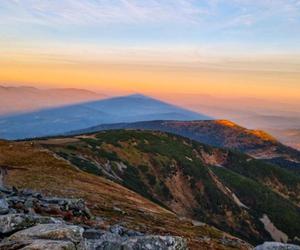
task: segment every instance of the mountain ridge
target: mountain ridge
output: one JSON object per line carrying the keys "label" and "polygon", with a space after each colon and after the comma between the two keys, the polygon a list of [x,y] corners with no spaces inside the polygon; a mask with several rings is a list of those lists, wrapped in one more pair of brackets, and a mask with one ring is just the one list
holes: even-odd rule
{"label": "mountain ridge", "polygon": [[70,132],[70,135],[93,132],[104,130],[117,129],[137,129],[154,130],[168,132],[176,134],[204,143],[217,147],[226,148],[237,150],[259,159],[263,159],[279,166],[295,170],[300,169],[300,152],[297,150],[284,145],[271,135],[261,130],[257,130],[247,129],[232,122],[227,120],[203,120],[201,121],[149,121],[133,123],[107,124],[96,126],[88,129]]}

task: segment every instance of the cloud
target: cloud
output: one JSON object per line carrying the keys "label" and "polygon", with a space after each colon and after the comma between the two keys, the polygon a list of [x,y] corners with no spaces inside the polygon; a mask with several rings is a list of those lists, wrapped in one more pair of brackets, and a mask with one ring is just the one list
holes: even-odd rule
{"label": "cloud", "polygon": [[284,18],[295,21],[300,15],[300,0],[190,0],[47,0],[2,0],[0,3],[0,22],[5,23],[12,23],[16,22],[24,24],[35,24],[52,26],[63,25],[94,25],[117,24],[162,24],[166,23],[183,24],[195,24],[203,27],[217,24],[220,28],[242,26],[251,26],[266,19],[274,18]]}
{"label": "cloud", "polygon": [[[39,54],[44,51],[57,52],[63,55],[67,52],[73,55],[79,51],[85,54],[87,48],[93,48],[90,56],[97,56],[94,51],[104,51],[111,50],[118,55],[123,54],[117,48],[125,49],[131,55],[124,57],[136,57],[140,53],[137,46],[144,46],[147,50],[147,57],[155,54],[162,55],[161,51],[174,48],[165,58],[172,58],[170,54],[176,54],[179,46],[184,46],[193,52],[179,57],[190,57],[194,54],[207,60],[211,57],[232,57],[232,55],[250,55],[254,53],[274,53],[299,54],[300,33],[294,32],[300,29],[300,0],[0,0],[0,52],[5,52],[8,56],[16,50]],[[153,48],[157,48],[160,52],[152,52]],[[71,45],[75,48],[68,52]],[[102,54],[97,57],[102,58]]]}
{"label": "cloud", "polygon": [[90,24],[113,23],[138,23],[142,22],[153,23],[165,21],[170,22],[195,22],[204,11],[201,7],[196,5],[194,0],[180,0],[176,1],[168,0],[163,1],[155,0],[79,0],[54,0],[50,1],[36,0],[3,0],[0,4],[2,11],[1,15],[8,20],[45,24],[51,22],[55,24],[59,23],[66,24]]}

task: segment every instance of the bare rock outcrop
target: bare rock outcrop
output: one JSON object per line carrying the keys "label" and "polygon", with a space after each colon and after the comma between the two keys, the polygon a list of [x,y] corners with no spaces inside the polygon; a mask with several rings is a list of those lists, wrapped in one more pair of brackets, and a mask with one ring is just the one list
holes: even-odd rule
{"label": "bare rock outcrop", "polygon": [[94,218],[82,199],[66,199],[54,197],[45,197],[41,194],[27,190],[7,189],[2,187],[0,191],[0,250],[17,250],[19,249],[28,250],[111,250],[151,249],[154,250],[183,250],[188,249],[186,241],[182,237],[171,236],[149,235],[129,229],[117,224],[105,230],[100,229],[95,227],[93,223],[88,223]]}

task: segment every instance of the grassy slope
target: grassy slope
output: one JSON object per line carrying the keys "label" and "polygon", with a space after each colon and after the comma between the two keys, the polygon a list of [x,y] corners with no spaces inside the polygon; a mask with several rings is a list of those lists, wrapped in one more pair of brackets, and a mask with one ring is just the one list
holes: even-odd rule
{"label": "grassy slope", "polygon": [[[210,174],[209,169],[200,158],[203,152],[208,155],[213,155],[216,149],[173,135],[156,132],[134,131],[124,131],[120,130],[100,133],[86,137],[82,137],[70,143],[50,143],[46,141],[47,147],[71,161],[80,168],[97,174],[99,168],[109,160],[111,164],[112,172],[123,180],[122,184],[150,199],[181,214],[210,223],[222,229],[255,242],[268,239],[259,220],[263,213],[269,214],[270,209],[275,209],[274,204],[279,201],[287,213],[272,213],[271,218],[279,229],[284,230],[291,226],[291,230],[285,230],[293,238],[300,229],[300,224],[296,224],[288,218],[292,214],[297,222],[300,217],[299,209],[289,201],[277,195],[262,184],[267,184],[282,195],[288,194],[291,201],[298,202],[299,186],[300,181],[298,177],[294,177],[289,172],[259,161],[253,160],[245,155],[219,150],[220,152],[227,155],[227,162],[225,166],[243,175],[247,183],[256,182],[252,186],[269,194],[269,199],[261,199],[262,196],[251,196],[248,186],[241,185],[239,192],[236,191],[238,187],[232,187],[231,182],[226,179],[230,176],[224,176],[216,172],[223,182],[234,190],[243,201],[252,200],[250,212],[240,208],[226,195],[218,188]],[[121,172],[116,166],[116,162],[123,162],[128,168]],[[274,179],[279,183],[280,188],[271,184]],[[294,193],[289,191],[295,189]],[[266,178],[270,180],[268,184]],[[261,202],[260,206],[256,205]]]}
{"label": "grassy slope", "polygon": [[[245,153],[248,153],[258,158],[265,158],[265,160],[282,167],[292,170],[296,173],[300,174],[300,152],[292,148],[290,148],[282,144],[273,137],[263,131],[247,129],[227,120],[207,120],[205,121],[151,121],[131,123],[115,124],[102,125],[76,132],[81,134],[91,132],[116,128],[122,129],[126,128],[137,129],[145,129],[169,132],[183,136],[201,142],[214,146],[235,149]],[[270,155],[273,158],[270,160]]]}
{"label": "grassy slope", "polygon": [[[58,196],[84,198],[95,215],[106,218],[110,224],[122,221],[129,227],[135,229],[152,233],[180,235],[188,239],[191,249],[238,249],[242,246],[229,247],[222,244],[223,233],[209,226],[193,226],[192,223],[186,220],[180,220],[172,213],[151,202],[137,194],[121,186],[103,178],[83,172],[75,168],[67,162],[63,160],[55,158],[51,153],[30,142],[21,142],[17,143],[0,141],[0,167],[8,170],[5,180],[5,184],[15,186],[19,188],[28,188],[42,192],[46,194]],[[204,237],[209,237],[211,240],[205,242]]]}

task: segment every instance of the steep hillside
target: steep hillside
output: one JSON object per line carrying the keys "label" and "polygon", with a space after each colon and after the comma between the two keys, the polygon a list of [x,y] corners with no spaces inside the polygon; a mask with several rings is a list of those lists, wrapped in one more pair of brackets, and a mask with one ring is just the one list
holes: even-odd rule
{"label": "steep hillside", "polygon": [[[14,142],[0,141],[0,189],[2,184],[24,188],[42,192],[44,195],[74,198],[83,198],[94,215],[98,216],[98,223],[105,224],[102,226],[111,225],[117,223],[127,227],[133,229],[150,234],[177,235],[184,237],[188,240],[190,249],[249,249],[248,245],[237,239],[214,228],[184,218],[180,218],[173,213],[167,210],[120,185],[112,182],[101,177],[89,174],[78,169],[66,161],[57,157],[34,142]],[[67,144],[75,141],[71,139],[68,139],[63,142]],[[57,212],[53,209],[52,213]]]}
{"label": "steep hillside", "polygon": [[[103,176],[123,185],[139,193],[143,196],[175,212],[181,216],[208,223],[242,238],[254,243],[258,243],[272,238],[276,240],[291,241],[299,237],[300,227],[300,178],[288,171],[242,154],[207,146],[185,138],[161,132],[126,130],[116,130],[65,138],[55,138],[42,140],[35,142],[87,172]],[[262,220],[266,224],[267,230],[265,230]],[[274,226],[272,232],[269,223]]]}
{"label": "steep hillside", "polygon": [[66,106],[56,108],[44,109],[40,111],[10,116],[0,117],[0,138],[5,139],[19,139],[36,137],[62,134],[74,130],[82,129],[100,124],[108,123],[131,122],[153,120],[181,120],[208,119],[208,117],[161,101],[148,97],[140,95],[131,95],[129,96],[118,97]]}
{"label": "steep hillside", "polygon": [[263,131],[247,129],[227,120],[207,120],[205,121],[155,121],[131,123],[102,125],[75,132],[73,133],[85,133],[111,129],[122,129],[126,128],[155,130],[169,132],[187,137],[194,140],[214,146],[228,148],[241,151],[259,159],[263,159],[267,161],[278,165],[282,167],[293,169],[300,169],[300,152],[294,149],[284,145],[268,134]]}

